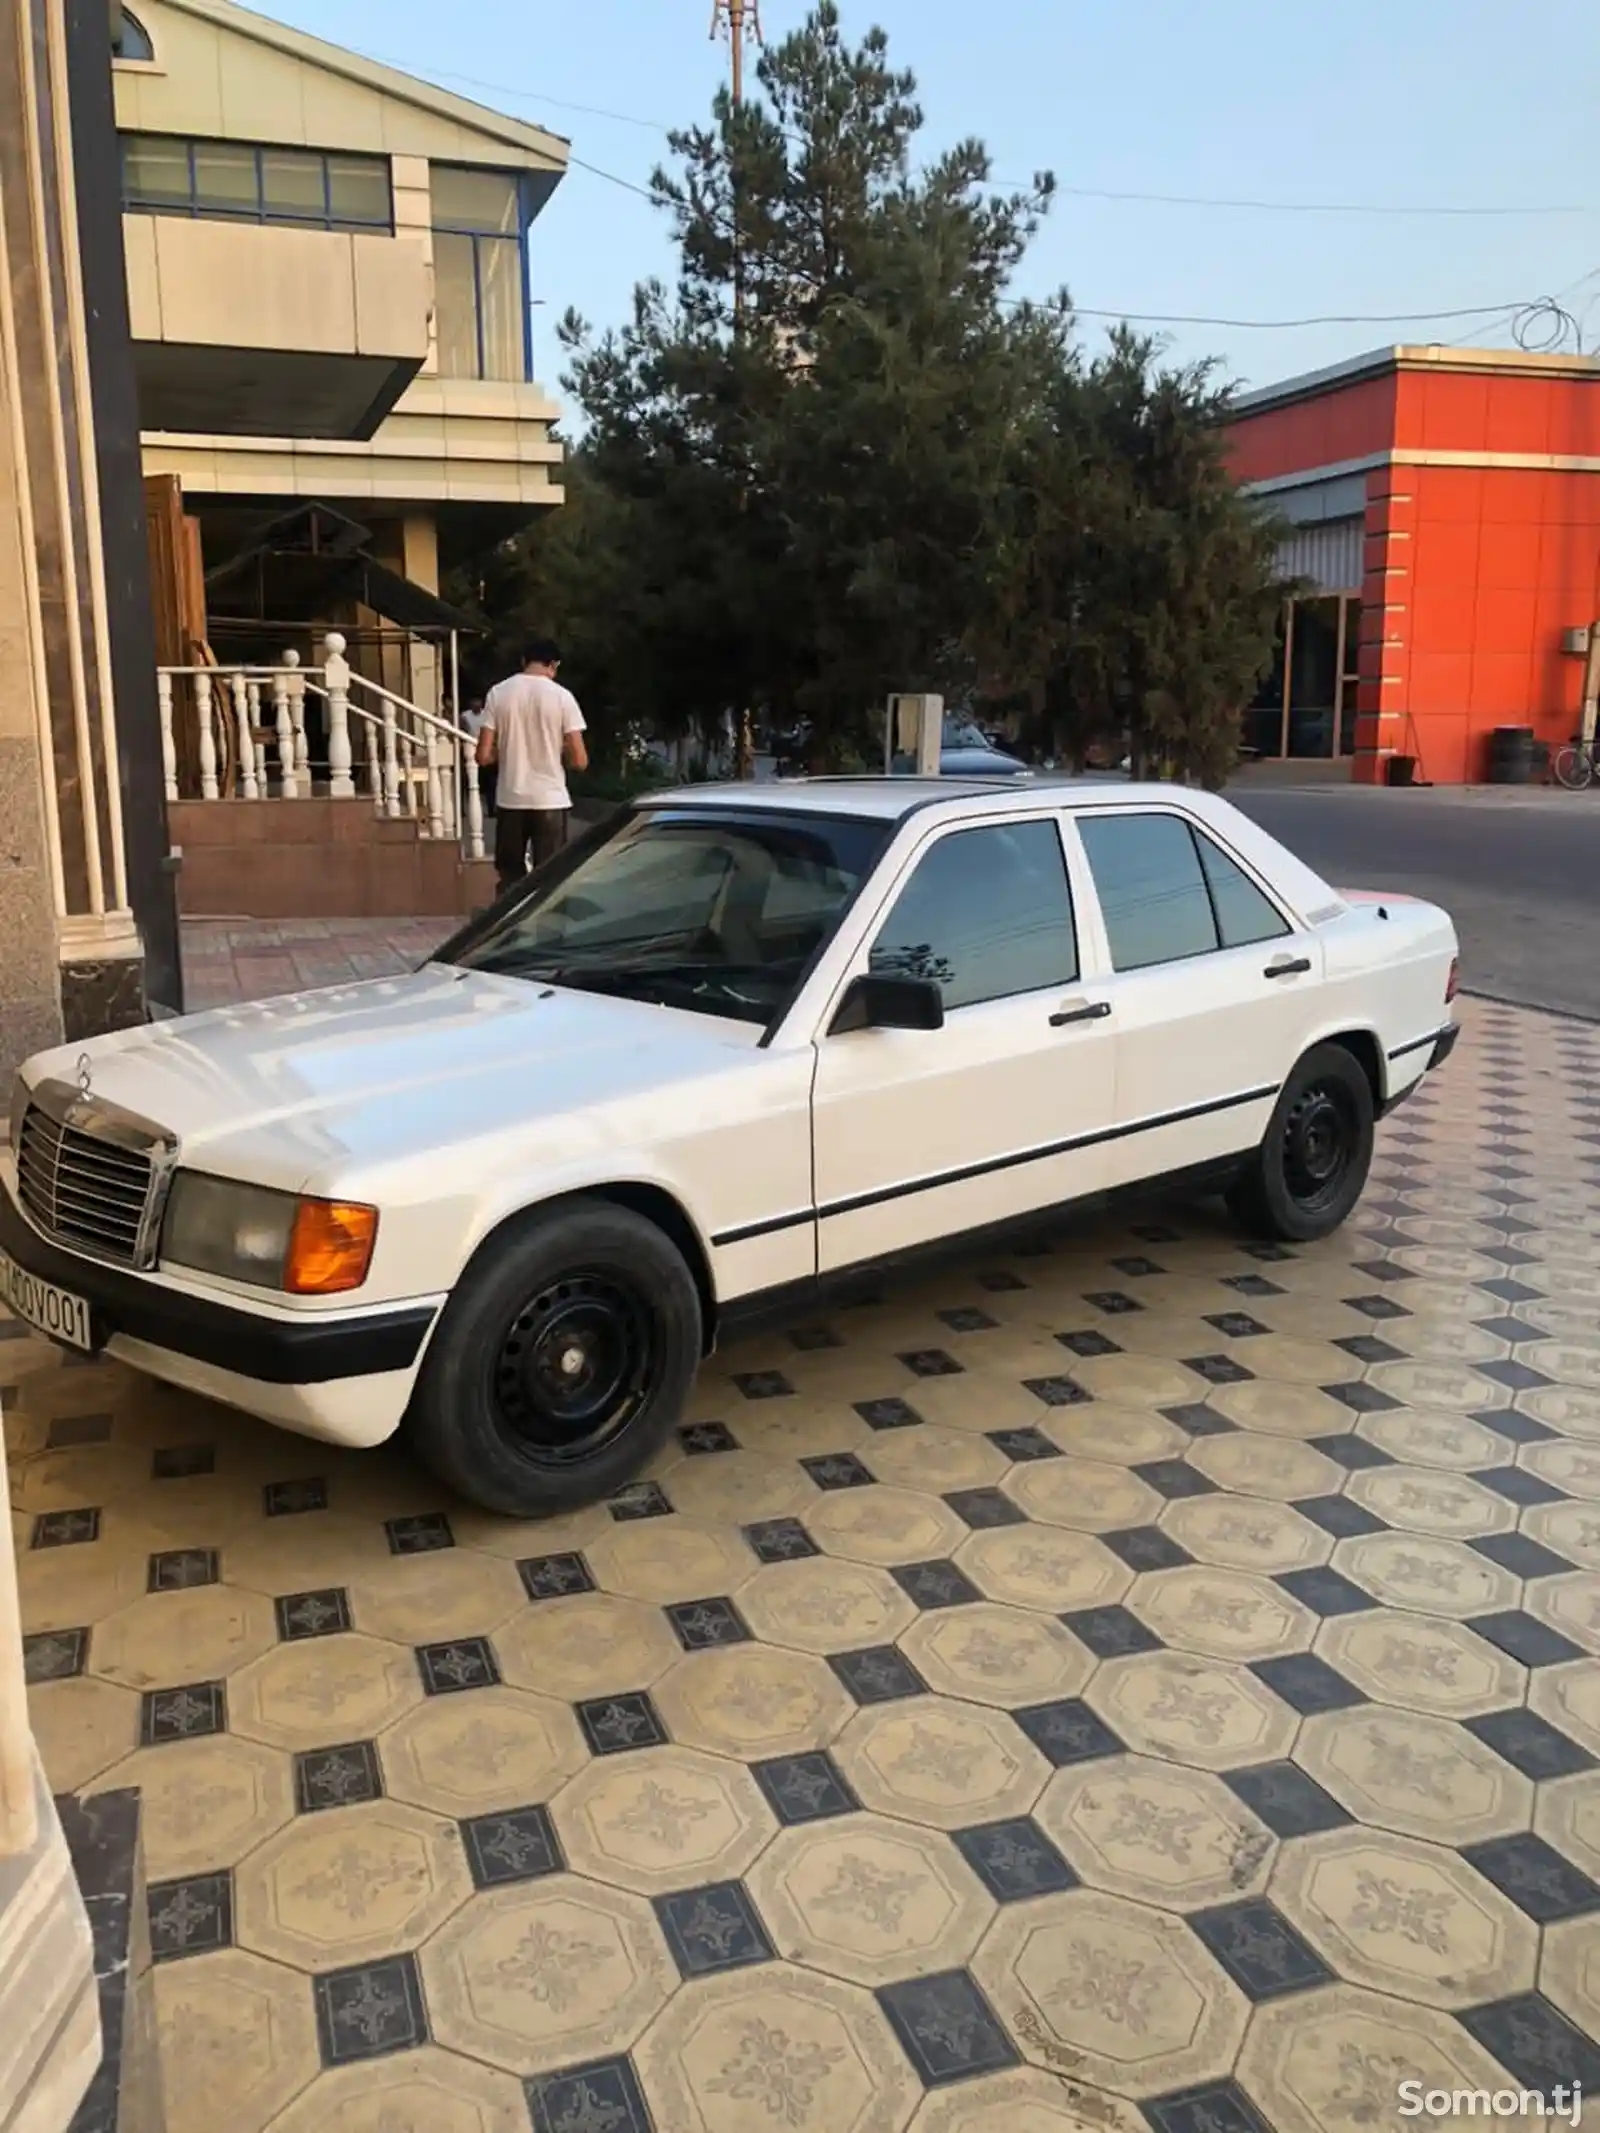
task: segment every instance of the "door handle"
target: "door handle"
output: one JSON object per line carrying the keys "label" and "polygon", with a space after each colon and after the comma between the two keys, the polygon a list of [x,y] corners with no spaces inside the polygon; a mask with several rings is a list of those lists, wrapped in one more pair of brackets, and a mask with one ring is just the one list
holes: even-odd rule
{"label": "door handle", "polygon": [[1049,1016],[1050,1027],[1059,1027],[1090,1020],[1103,1019],[1111,1014],[1111,1002],[1102,1000],[1095,1002],[1081,1002],[1069,1003]]}
{"label": "door handle", "polygon": [[1263,974],[1270,979],[1276,979],[1309,973],[1313,967],[1309,958],[1302,957],[1280,960],[1268,965]]}

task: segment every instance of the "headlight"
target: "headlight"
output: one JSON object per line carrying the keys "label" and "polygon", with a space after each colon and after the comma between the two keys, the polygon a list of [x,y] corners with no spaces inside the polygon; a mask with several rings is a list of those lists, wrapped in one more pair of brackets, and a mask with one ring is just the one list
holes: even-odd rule
{"label": "headlight", "polygon": [[358,1288],[366,1278],[377,1230],[377,1210],[367,1206],[310,1198],[182,1170],[175,1179],[163,1224],[160,1255],[165,1262],[287,1293],[330,1294]]}

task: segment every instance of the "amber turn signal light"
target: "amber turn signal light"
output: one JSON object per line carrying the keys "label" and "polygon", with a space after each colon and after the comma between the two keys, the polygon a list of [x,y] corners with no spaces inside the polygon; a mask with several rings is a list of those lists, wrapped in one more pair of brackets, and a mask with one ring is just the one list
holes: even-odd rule
{"label": "amber turn signal light", "polygon": [[1450,966],[1445,994],[1446,1004],[1452,1003],[1457,996],[1459,985],[1459,958],[1453,958]]}
{"label": "amber turn signal light", "polygon": [[283,1289],[292,1294],[332,1294],[356,1289],[363,1283],[368,1272],[377,1233],[378,1211],[372,1206],[303,1198],[298,1205],[284,1264]]}

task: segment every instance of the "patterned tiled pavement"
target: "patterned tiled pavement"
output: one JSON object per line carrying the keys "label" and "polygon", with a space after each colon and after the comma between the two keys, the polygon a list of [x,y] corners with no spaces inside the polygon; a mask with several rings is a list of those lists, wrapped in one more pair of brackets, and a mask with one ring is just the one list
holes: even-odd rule
{"label": "patterned tiled pavement", "polygon": [[416,967],[460,924],[459,920],[441,917],[262,920],[184,919],[181,930],[186,1006],[191,1012],[238,1004],[291,990],[345,984],[362,979],[396,976]]}
{"label": "patterned tiled pavement", "polygon": [[1137,2133],[1389,2133],[1404,2079],[1453,2090],[1600,2080],[1600,1029],[1467,1003],[1468,1036],[1444,1076],[1385,1128],[1369,1198],[1342,1237],[1303,1252],[1248,1247],[1209,1209],[1038,1239],[717,1359],[673,1447],[618,1501],[549,1524],[504,1523],[448,1501],[399,1454],[333,1455],[102,1367],[65,1368],[29,1339],[0,1340],[35,1726],[56,1788],[142,1787],[173,2133]]}

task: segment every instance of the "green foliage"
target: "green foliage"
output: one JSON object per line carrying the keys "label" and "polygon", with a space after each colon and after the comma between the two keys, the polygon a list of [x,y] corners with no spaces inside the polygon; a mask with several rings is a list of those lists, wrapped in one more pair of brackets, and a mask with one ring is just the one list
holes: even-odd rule
{"label": "green foliage", "polygon": [[574,317],[563,326],[584,433],[569,461],[567,506],[485,565],[466,589],[489,621],[488,655],[504,664],[529,626],[558,633],[608,768],[631,724],[702,745],[739,711],[810,721],[822,762],[877,758],[885,694],[918,687],[1023,707],[1035,738],[1068,755],[1128,737],[1141,766],[1214,782],[1227,773],[1239,711],[1268,656],[1278,595],[1270,580],[1274,530],[1228,480],[1220,424],[1227,402],[1207,367],[1164,368],[1156,345],[1123,329],[1092,362],[1075,345],[1069,301],[1019,305],[1006,291],[1054,191],[1048,174],[1020,193],[995,188],[986,151],[973,140],[920,164],[914,79],[891,66],[881,30],[849,46],[832,0],[822,0],[800,29],[761,56],[758,96],[737,107],[720,95],[708,123],[671,136],[675,167],[656,179],[679,249],[676,284],[641,284],[627,325],[596,338]]}

